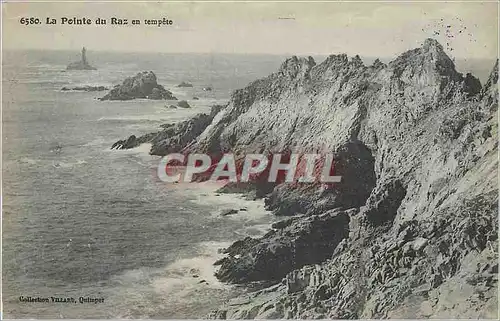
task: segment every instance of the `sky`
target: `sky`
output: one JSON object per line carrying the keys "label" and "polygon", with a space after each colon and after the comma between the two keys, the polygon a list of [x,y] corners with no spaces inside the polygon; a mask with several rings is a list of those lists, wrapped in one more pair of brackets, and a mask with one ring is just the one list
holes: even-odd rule
{"label": "sky", "polygon": [[[205,53],[215,52],[228,53],[258,53],[288,55],[324,55],[342,53],[375,57],[391,57],[420,45],[428,36],[437,39],[454,58],[482,58],[492,59],[498,56],[498,2],[412,2],[408,1],[388,2],[259,2],[142,2],[103,2],[99,3],[79,2],[52,3],[46,2],[14,3],[2,3],[3,49],[39,49],[78,50],[85,45],[91,51],[168,52]],[[94,20],[90,26],[59,25],[62,17],[86,17]],[[110,17],[141,20],[142,25],[113,26],[109,22]],[[144,19],[163,19],[173,19],[173,25],[160,27],[144,25]],[[43,24],[26,26],[19,23],[22,17],[39,17]],[[98,17],[108,19],[108,25],[96,25],[94,21]],[[58,21],[58,25],[48,25],[44,22],[48,16]]]}

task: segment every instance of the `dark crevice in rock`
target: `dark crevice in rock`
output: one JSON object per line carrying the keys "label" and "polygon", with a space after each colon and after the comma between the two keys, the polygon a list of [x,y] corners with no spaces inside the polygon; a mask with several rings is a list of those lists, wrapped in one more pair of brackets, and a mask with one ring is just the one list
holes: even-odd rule
{"label": "dark crevice in rock", "polygon": [[474,96],[480,93],[482,88],[479,79],[475,77],[471,74],[467,73],[464,79],[463,89],[467,94],[469,96]]}
{"label": "dark crevice in rock", "polygon": [[278,185],[269,195],[265,200],[266,209],[273,211],[277,215],[295,215],[299,213],[310,215],[316,215],[334,208],[348,209],[349,208],[362,206],[370,194],[376,183],[376,175],[374,169],[374,159],[369,149],[361,141],[349,141],[338,149],[334,154],[334,173],[338,176],[342,176],[342,182],[338,183],[333,183],[325,188],[318,184],[307,184],[304,186],[292,186],[286,183]]}
{"label": "dark crevice in rock", "polygon": [[406,195],[406,189],[399,180],[391,180],[390,182],[383,184],[379,184],[376,190],[371,194],[366,203],[366,209],[362,212],[366,217],[367,221],[371,226],[376,227],[392,223],[397,213],[397,211],[403,200]]}

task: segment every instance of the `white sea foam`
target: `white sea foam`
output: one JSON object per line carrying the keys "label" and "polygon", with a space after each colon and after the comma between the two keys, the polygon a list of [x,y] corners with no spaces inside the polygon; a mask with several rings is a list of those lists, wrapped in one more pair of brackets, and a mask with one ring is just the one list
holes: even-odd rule
{"label": "white sea foam", "polygon": [[216,193],[216,190],[222,186],[215,183],[205,182],[207,183],[193,183],[196,184],[200,184],[200,193],[198,193],[196,198],[191,201],[201,205],[208,205],[216,208],[210,214],[215,217],[220,217],[221,211],[225,209],[230,209],[230,208],[238,210],[238,214],[224,216],[224,218],[240,220],[256,220],[271,216],[271,212],[266,210],[262,199],[258,200],[248,200],[244,194],[226,193]]}
{"label": "white sea foam", "polygon": [[[119,303],[114,306],[114,318],[135,318],[147,319],[161,311],[177,318],[183,318],[193,314],[193,308],[202,311],[201,315],[208,313],[215,306],[220,304],[227,299],[231,291],[240,291],[233,286],[219,282],[214,275],[216,267],[212,264],[223,255],[218,253],[218,249],[230,245],[225,242],[202,242],[195,247],[195,257],[181,258],[161,269],[144,268],[128,271],[112,279],[115,286],[112,296],[114,301]],[[154,304],[152,304],[151,298],[154,298]]]}
{"label": "white sea foam", "polygon": [[21,163],[25,163],[31,165],[35,165],[38,161],[34,159],[26,157],[22,157],[20,160]]}
{"label": "white sea foam", "polygon": [[148,154],[146,155],[150,156],[149,153],[151,149],[152,145],[151,143],[144,143],[134,148],[130,149],[130,152],[135,153],[144,154]]}
{"label": "white sea foam", "polygon": [[180,259],[166,267],[165,272],[165,276],[157,279],[153,280],[152,284],[156,292],[163,295],[172,294],[172,291],[176,291],[176,296],[182,297],[187,295],[196,288],[201,287],[207,287],[219,289],[228,286],[218,281],[214,275],[215,269],[213,263],[224,255],[218,253],[220,248],[224,248],[230,245],[230,242],[203,242],[198,245],[197,249],[198,255],[191,258],[184,258]]}
{"label": "white sea foam", "polygon": [[[90,82],[85,81],[83,82],[72,82],[68,83],[65,87],[69,89],[76,87],[96,87],[103,86],[108,88],[112,88],[112,85],[109,83],[98,82],[94,82],[90,81]],[[80,91],[81,93],[81,90],[73,90],[76,91]],[[91,93],[95,93],[98,91],[95,91]],[[70,91],[74,91],[72,90],[67,90]],[[106,91],[101,91],[104,92]]]}
{"label": "white sea foam", "polygon": [[63,162],[53,161],[53,167],[58,168],[72,168],[76,166],[87,164],[88,163],[84,160],[78,160],[75,162]]}
{"label": "white sea foam", "polygon": [[111,143],[111,144],[116,140],[108,138],[106,139],[103,137],[98,137],[82,145],[84,147],[99,146]]}
{"label": "white sea foam", "polygon": [[235,234],[239,235],[241,238],[250,237],[257,238],[255,237],[260,237],[264,235],[271,230],[271,226],[268,222],[264,224],[256,224],[244,227],[235,231]]}
{"label": "white sea foam", "polygon": [[169,118],[166,114],[165,117],[161,117],[159,118],[157,113],[152,113],[150,114],[132,115],[101,117],[97,119],[98,122],[107,121],[130,121],[134,122],[139,121],[152,121],[156,122],[169,121]]}

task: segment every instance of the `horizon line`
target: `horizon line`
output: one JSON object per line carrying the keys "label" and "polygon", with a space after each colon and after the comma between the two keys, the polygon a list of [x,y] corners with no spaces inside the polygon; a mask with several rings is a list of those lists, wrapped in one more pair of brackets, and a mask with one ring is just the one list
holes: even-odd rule
{"label": "horizon line", "polygon": [[[216,55],[254,55],[271,56],[282,57],[305,56],[303,57],[312,56],[322,56],[327,57],[333,55],[340,55],[345,54],[349,58],[357,56],[372,59],[394,59],[398,57],[402,54],[407,51],[407,50],[395,55],[380,57],[382,56],[374,56],[358,54],[349,55],[345,52],[327,53],[277,53],[255,52],[246,53],[242,52],[223,52],[216,51],[194,52],[180,52],[156,51],[128,51],[108,49],[89,49],[88,47],[82,46],[86,48],[88,52],[117,53],[142,54],[171,54]],[[65,49],[43,48],[7,48],[3,47],[2,52],[13,51],[43,51],[66,52],[80,52],[81,49]],[[499,59],[500,57],[459,57],[455,56],[451,57],[447,52],[447,54],[451,59],[460,60],[492,60]]]}

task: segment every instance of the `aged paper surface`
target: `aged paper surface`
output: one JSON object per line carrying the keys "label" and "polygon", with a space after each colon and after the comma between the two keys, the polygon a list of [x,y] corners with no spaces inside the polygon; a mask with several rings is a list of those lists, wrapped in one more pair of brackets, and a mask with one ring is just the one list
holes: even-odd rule
{"label": "aged paper surface", "polygon": [[78,2],[2,2],[2,317],[7,318],[139,318],[143,319],[252,318],[347,319],[370,318],[497,318],[498,305],[498,2],[480,2],[351,2]]}

